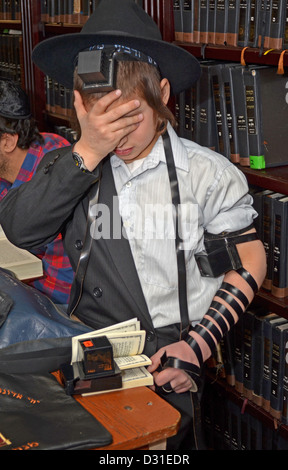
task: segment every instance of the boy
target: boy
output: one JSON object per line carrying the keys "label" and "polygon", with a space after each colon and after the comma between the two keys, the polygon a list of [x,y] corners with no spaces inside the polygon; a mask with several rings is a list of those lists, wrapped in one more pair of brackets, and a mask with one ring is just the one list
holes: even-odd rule
{"label": "boy", "polygon": [[[179,139],[173,129],[173,118],[167,107],[169,96],[190,87],[199,76],[200,68],[196,59],[175,45],[162,42],[158,28],[149,16],[131,0],[106,0],[101,2],[79,34],[57,37],[39,44],[33,53],[34,61],[43,71],[70,86],[75,74],[75,108],[81,131],[79,140],[72,149],[52,153],[42,164],[32,181],[9,194],[0,210],[0,221],[10,239],[25,248],[34,248],[61,233],[76,276],[72,291],[69,313],[96,329],[137,316],[147,333],[144,352],[151,356],[155,385],[182,413],[181,432],[169,441],[169,449],[188,450],[194,447],[192,427],[193,409],[190,390],[196,390],[201,368],[222,336],[233,325],[252,299],[265,277],[265,253],[252,225],[255,216],[245,178],[227,159],[193,143]],[[214,276],[201,275],[195,256],[204,249],[204,234],[209,232],[225,243],[227,236],[237,251],[237,269],[229,265]],[[89,71],[89,66],[99,55],[117,69],[115,85],[106,69]],[[36,185],[42,187],[37,200],[30,197]],[[222,258],[216,261],[222,266]],[[27,213],[32,214],[27,222]]]}

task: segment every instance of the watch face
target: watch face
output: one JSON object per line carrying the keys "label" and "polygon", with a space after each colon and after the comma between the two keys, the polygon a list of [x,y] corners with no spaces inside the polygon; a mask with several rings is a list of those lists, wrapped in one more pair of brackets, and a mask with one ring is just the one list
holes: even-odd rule
{"label": "watch face", "polygon": [[73,157],[76,164],[78,166],[81,168],[84,164],[82,157],[78,154],[77,153],[73,153]]}
{"label": "watch face", "polygon": [[78,153],[74,152],[72,153],[73,157],[73,158],[76,164],[81,170],[85,172],[89,172],[90,173],[88,169],[86,167],[83,159]]}

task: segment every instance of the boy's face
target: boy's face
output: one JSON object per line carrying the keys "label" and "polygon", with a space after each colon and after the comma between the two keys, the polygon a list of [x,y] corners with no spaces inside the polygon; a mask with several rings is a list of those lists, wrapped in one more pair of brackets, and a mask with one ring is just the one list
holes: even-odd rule
{"label": "boy's face", "polygon": [[127,163],[146,157],[152,149],[158,137],[156,134],[156,126],[154,112],[152,108],[148,106],[147,102],[143,99],[136,96],[134,97],[140,101],[140,108],[137,109],[137,114],[142,113],[143,115],[143,120],[139,124],[136,130],[127,135],[120,143],[120,145],[114,149],[114,153],[120,158]]}

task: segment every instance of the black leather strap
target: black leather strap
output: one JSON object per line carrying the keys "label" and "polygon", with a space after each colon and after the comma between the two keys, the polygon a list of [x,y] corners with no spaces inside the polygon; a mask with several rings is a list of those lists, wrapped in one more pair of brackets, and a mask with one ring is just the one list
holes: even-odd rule
{"label": "black leather strap", "polygon": [[[204,317],[201,321],[195,328],[195,332],[206,338],[206,333],[210,334],[209,335],[209,336],[213,335],[217,342],[217,344],[221,340],[223,335],[222,333],[216,325],[210,320]],[[215,348],[215,344],[213,340],[214,346]],[[223,334],[226,331],[224,330]],[[205,340],[207,343],[206,339]]]}
{"label": "black leather strap", "polygon": [[213,301],[210,306],[210,309],[214,309],[216,310],[223,315],[231,326],[235,323],[234,318],[230,311],[227,309],[225,305],[220,303],[220,302]]}
{"label": "black leather strap", "polygon": [[[207,330],[203,327],[202,326],[202,322],[197,325],[196,325],[194,330],[198,335],[202,337],[202,338],[208,345],[211,351],[213,351],[215,348],[216,347],[215,342],[212,337]],[[217,331],[214,335],[215,339],[216,339],[218,343],[222,337],[220,334],[219,329],[217,334]],[[214,327],[215,329],[216,327],[216,326],[212,324]],[[203,359],[202,362],[201,361],[200,366],[203,362]],[[212,330],[211,333],[213,334]],[[218,334],[218,339],[217,337]]]}
{"label": "black leather strap", "polygon": [[200,365],[203,364],[203,357],[201,349],[196,339],[189,335],[189,337],[186,341],[192,349],[194,352],[197,358]]}
{"label": "black leather strap", "polygon": [[183,370],[188,374],[194,383],[194,388],[190,391],[196,392],[198,389],[201,383],[201,369],[197,366],[188,362],[180,360],[180,359],[173,357],[167,357],[166,353],[165,351],[161,358],[161,365],[163,369],[165,369],[169,367],[176,368]]}
{"label": "black leather strap", "polygon": [[223,282],[220,287],[221,290],[225,290],[229,292],[239,299],[242,303],[243,304],[245,309],[248,307],[249,303],[248,299],[242,291],[236,287],[227,282]]}
{"label": "black leather strap", "polygon": [[206,314],[205,314],[204,318],[206,317],[210,317],[214,319],[217,323],[223,332],[226,331],[227,331],[227,324],[224,319],[222,315],[217,311],[210,308]]}
{"label": "black leather strap", "polygon": [[215,295],[215,296],[220,298],[227,302],[232,309],[236,312],[238,316],[241,316],[243,314],[243,310],[241,306],[237,301],[236,299],[226,292],[219,289]]}
{"label": "black leather strap", "polygon": [[248,283],[255,294],[258,292],[258,286],[254,278],[253,277],[245,268],[241,267],[236,272]]}
{"label": "black leather strap", "polygon": [[163,141],[170,184],[171,191],[172,203],[174,205],[176,214],[175,219],[175,242],[177,258],[178,274],[178,292],[180,313],[182,326],[182,330],[188,329],[190,325],[189,318],[187,298],[186,262],[185,264],[184,250],[180,248],[182,240],[179,235],[179,217],[178,208],[181,202],[177,176],[173,155],[170,139],[167,130],[163,136]]}

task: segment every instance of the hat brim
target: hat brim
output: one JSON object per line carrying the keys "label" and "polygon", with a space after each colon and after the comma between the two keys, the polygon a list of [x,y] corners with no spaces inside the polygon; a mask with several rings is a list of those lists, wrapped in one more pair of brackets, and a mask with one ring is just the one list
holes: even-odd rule
{"label": "hat brim", "polygon": [[34,62],[44,74],[52,78],[69,89],[73,89],[73,76],[76,58],[79,52],[93,45],[106,43],[107,44],[117,44],[122,45],[136,49],[153,58],[157,63],[163,78],[167,78],[171,86],[171,93],[175,95],[191,87],[198,79],[200,75],[200,66],[198,60],[186,50],[166,41],[149,39],[108,32],[99,34],[89,34],[81,33],[67,34],[50,38],[39,43],[33,51],[32,58]]}

